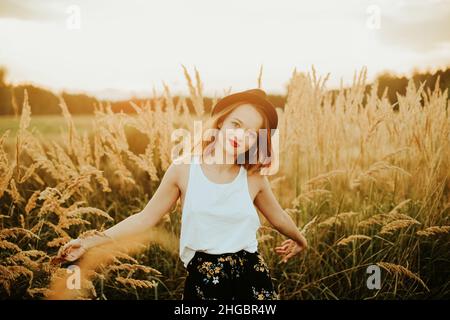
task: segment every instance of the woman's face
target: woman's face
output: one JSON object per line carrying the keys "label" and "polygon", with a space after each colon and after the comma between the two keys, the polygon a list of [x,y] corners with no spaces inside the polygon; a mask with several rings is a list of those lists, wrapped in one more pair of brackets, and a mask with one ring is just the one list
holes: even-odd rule
{"label": "woman's face", "polygon": [[257,142],[258,130],[263,127],[264,120],[261,114],[257,111],[255,107],[250,104],[242,104],[233,110],[224,120],[220,129],[218,143],[224,152],[232,156],[236,156],[247,151]]}

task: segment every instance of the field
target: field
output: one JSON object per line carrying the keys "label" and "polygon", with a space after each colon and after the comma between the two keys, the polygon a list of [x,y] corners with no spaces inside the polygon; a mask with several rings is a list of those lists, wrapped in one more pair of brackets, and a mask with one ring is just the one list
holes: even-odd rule
{"label": "field", "polygon": [[[261,217],[264,226],[258,231],[259,247],[268,265],[281,299],[450,299],[450,121],[447,94],[438,87],[426,91],[410,82],[405,96],[399,95],[396,111],[385,97],[376,97],[376,82],[369,94],[364,94],[366,72],[363,68],[349,89],[341,89],[335,97],[326,88],[327,77],[318,77],[314,70],[309,73],[295,72],[290,79],[285,110],[279,109],[280,170],[270,180],[277,199],[305,234],[310,246],[308,251],[282,264],[272,249],[286,239]],[[66,276],[66,268],[49,263],[62,244],[88,230],[103,230],[132,214],[142,210],[155,191],[171,160],[171,134],[177,127],[192,130],[193,121],[205,118],[200,76],[196,72],[194,80],[185,73],[196,114],[190,114],[183,98],[175,106],[168,87],[155,104],[134,105],[137,115],[113,114],[106,104],[99,107],[94,117],[72,117],[61,99],[61,117],[33,117],[25,100],[21,118],[0,118],[0,298],[5,299],[40,299],[53,296],[51,284]],[[101,263],[83,279],[82,288],[70,297],[93,299],[180,299],[186,275],[175,245],[179,237],[181,213],[179,203],[160,223],[161,232],[145,246],[131,253],[115,252],[108,263]],[[368,282],[371,267],[381,271],[380,288],[370,288]],[[161,108],[163,100],[167,108]]]}

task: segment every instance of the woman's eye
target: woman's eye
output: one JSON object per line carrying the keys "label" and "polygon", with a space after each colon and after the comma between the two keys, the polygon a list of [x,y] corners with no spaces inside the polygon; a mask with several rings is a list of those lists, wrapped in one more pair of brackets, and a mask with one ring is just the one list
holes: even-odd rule
{"label": "woman's eye", "polygon": [[234,127],[239,127],[239,123],[235,121],[232,122],[232,123]]}

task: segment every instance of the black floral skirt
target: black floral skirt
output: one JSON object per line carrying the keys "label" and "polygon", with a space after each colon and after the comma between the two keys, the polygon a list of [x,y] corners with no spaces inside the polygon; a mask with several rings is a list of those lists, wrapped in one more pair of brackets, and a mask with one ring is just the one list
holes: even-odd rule
{"label": "black floral skirt", "polygon": [[241,250],[235,253],[213,254],[197,251],[187,266],[187,276],[184,287],[183,300],[216,300],[220,299],[245,300],[278,300],[279,296],[274,287],[267,265],[258,251],[252,253],[245,250]]}

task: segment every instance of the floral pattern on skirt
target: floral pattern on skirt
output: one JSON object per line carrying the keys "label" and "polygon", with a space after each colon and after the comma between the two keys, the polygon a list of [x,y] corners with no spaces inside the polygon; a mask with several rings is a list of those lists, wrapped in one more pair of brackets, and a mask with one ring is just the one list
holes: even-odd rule
{"label": "floral pattern on skirt", "polygon": [[183,300],[216,300],[220,299],[245,300],[278,300],[279,296],[275,289],[266,263],[261,255],[258,251],[252,253],[245,250],[241,250],[234,253],[214,254],[210,254],[200,251],[196,251],[194,256],[187,266],[187,276],[184,287]]}

